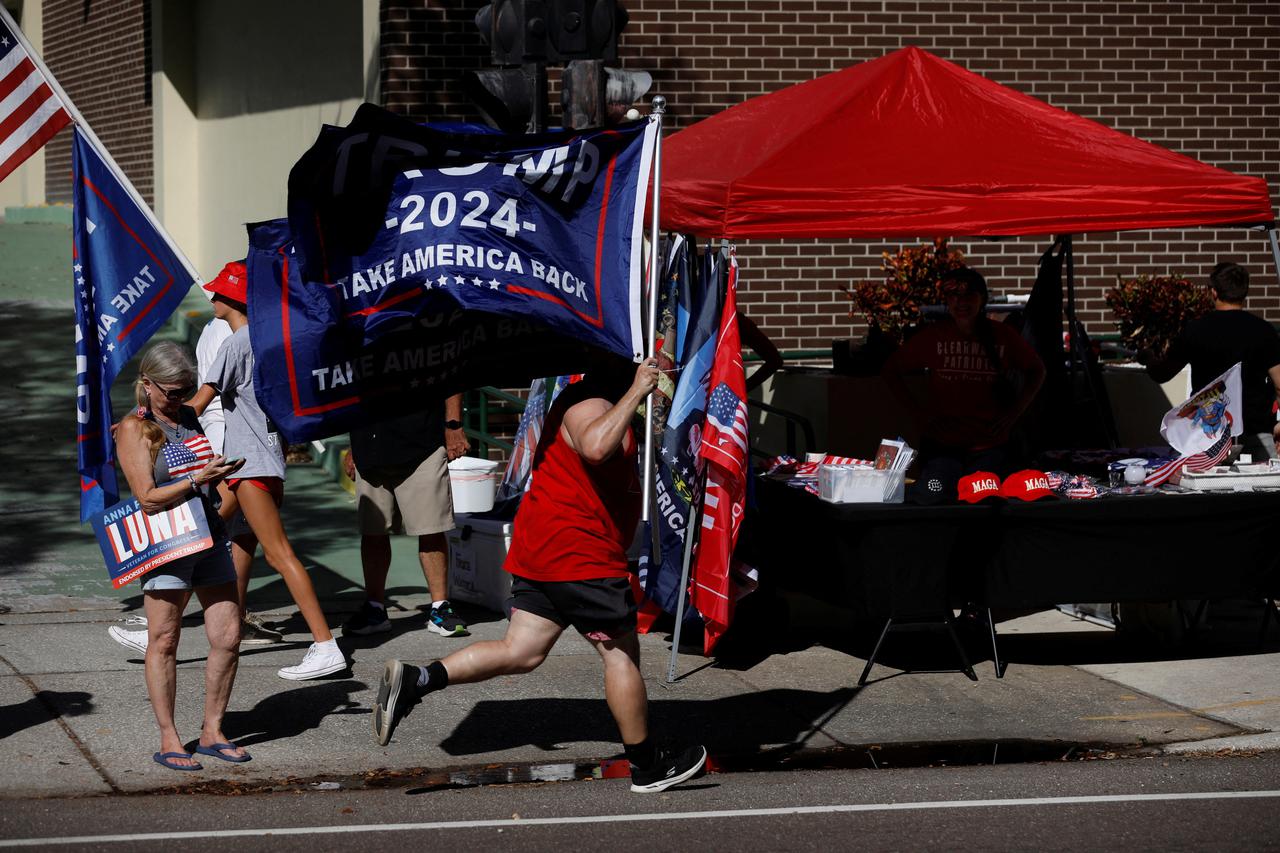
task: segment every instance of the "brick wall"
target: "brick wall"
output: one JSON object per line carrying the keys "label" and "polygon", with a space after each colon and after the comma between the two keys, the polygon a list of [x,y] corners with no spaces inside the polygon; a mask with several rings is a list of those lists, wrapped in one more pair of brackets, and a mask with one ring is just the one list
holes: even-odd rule
{"label": "brick wall", "polygon": [[[669,128],[678,129],[735,103],[913,44],[1034,97],[1214,165],[1267,179],[1275,195],[1280,166],[1280,4],[1271,2],[1047,2],[1033,0],[622,0],[632,16],[621,47],[622,65],[651,71],[669,103]],[[741,245],[742,304],[782,348],[818,348],[861,332],[837,286],[877,276],[880,254],[902,244],[895,242],[812,240],[783,243],[755,241]],[[1080,315],[1094,332],[1114,331],[1102,297],[1117,274],[1176,271],[1202,280],[1219,258],[1243,262],[1255,276],[1251,308],[1280,323],[1280,291],[1265,236],[1252,232],[1202,229],[1077,235],[1075,242]],[[479,1],[383,0],[383,89],[386,106],[416,117],[478,119],[456,89],[458,72],[486,64],[486,52],[472,22]],[[995,243],[955,243],[1000,291],[1019,292],[1030,286],[1042,239]]]}
{"label": "brick wall", "polygon": [[[146,201],[152,203],[153,169],[149,0],[43,0],[44,49],[43,59],[77,108]],[[46,196],[50,203],[71,201],[71,130],[65,130],[46,146]]]}

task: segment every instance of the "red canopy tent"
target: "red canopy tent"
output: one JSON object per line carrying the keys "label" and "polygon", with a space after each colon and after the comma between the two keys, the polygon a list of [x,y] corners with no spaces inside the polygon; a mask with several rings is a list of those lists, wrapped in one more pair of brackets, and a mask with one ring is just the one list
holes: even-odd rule
{"label": "red canopy tent", "polygon": [[664,142],[661,221],[665,229],[711,237],[746,238],[824,237],[1007,236],[1217,225],[1273,226],[1275,218],[1264,179],[1238,175],[1119,132],[1007,88],[913,46],[740,104],[674,134]]}

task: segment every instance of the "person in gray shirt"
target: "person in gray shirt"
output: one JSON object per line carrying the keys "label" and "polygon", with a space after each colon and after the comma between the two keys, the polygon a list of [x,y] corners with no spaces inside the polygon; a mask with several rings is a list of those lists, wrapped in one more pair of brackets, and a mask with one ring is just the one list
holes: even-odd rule
{"label": "person in gray shirt", "polygon": [[282,576],[314,639],[301,664],[280,669],[277,674],[288,680],[309,680],[347,670],[347,662],[331,632],[306,569],[295,554],[285,532],[280,513],[286,476],[283,440],[259,405],[253,390],[253,356],[248,325],[246,271],[243,263],[229,264],[222,274],[204,287],[211,292],[215,315],[229,324],[233,333],[220,347],[205,382],[190,403],[199,415],[216,394],[220,395],[225,417],[225,451],[232,459],[244,458],[243,467],[226,484],[230,496],[236,499],[250,530],[232,530],[232,539],[240,599],[244,605],[253,553],[261,543],[268,564]]}

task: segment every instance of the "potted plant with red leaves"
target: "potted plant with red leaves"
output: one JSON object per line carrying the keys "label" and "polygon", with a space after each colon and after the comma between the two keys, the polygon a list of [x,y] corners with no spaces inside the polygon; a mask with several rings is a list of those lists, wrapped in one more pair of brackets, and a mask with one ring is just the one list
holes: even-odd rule
{"label": "potted plant with red leaves", "polygon": [[1188,322],[1211,311],[1214,306],[1213,294],[1207,286],[1195,284],[1181,274],[1172,273],[1165,275],[1144,274],[1126,280],[1117,275],[1117,284],[1106,294],[1106,303],[1115,315],[1121,338],[1127,348],[1148,358],[1160,359],[1166,355],[1170,345]]}
{"label": "potted plant with red leaves", "polygon": [[889,355],[921,322],[923,308],[943,301],[937,285],[944,272],[964,265],[964,255],[957,250],[948,249],[946,239],[936,239],[933,244],[901,248],[896,253],[883,252],[881,269],[886,273],[883,279],[841,286],[841,290],[850,301],[849,317],[864,317],[868,327],[867,341],[858,352],[848,352],[848,342],[834,342],[833,359],[837,372],[876,374]]}

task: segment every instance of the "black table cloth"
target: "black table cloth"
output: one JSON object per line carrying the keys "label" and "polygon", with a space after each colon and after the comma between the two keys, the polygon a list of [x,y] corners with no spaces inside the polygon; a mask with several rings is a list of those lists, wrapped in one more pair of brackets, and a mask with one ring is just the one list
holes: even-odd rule
{"label": "black table cloth", "polygon": [[763,580],[852,607],[875,618],[933,612],[971,602],[993,607],[1051,606],[1058,603],[1086,601],[1139,601],[1280,596],[1280,493],[1162,494],[1081,501],[1055,500],[919,507],[908,504],[832,504],[779,481],[757,479],[755,525]]}
{"label": "black table cloth", "polygon": [[777,480],[757,479],[756,508],[752,523],[757,525],[755,540],[759,543],[762,582],[800,591],[857,610],[862,615],[878,618],[926,614],[964,605],[981,582],[982,555],[989,550],[995,512],[990,505],[943,505],[927,507],[904,504],[833,504]]}
{"label": "black table cloth", "polygon": [[993,607],[1047,605],[1057,603],[1091,601],[1163,601],[1181,599],[1249,598],[1280,594],[1280,492],[1112,496],[1092,501],[1009,502],[999,508],[1000,543],[987,565],[985,599]]}

